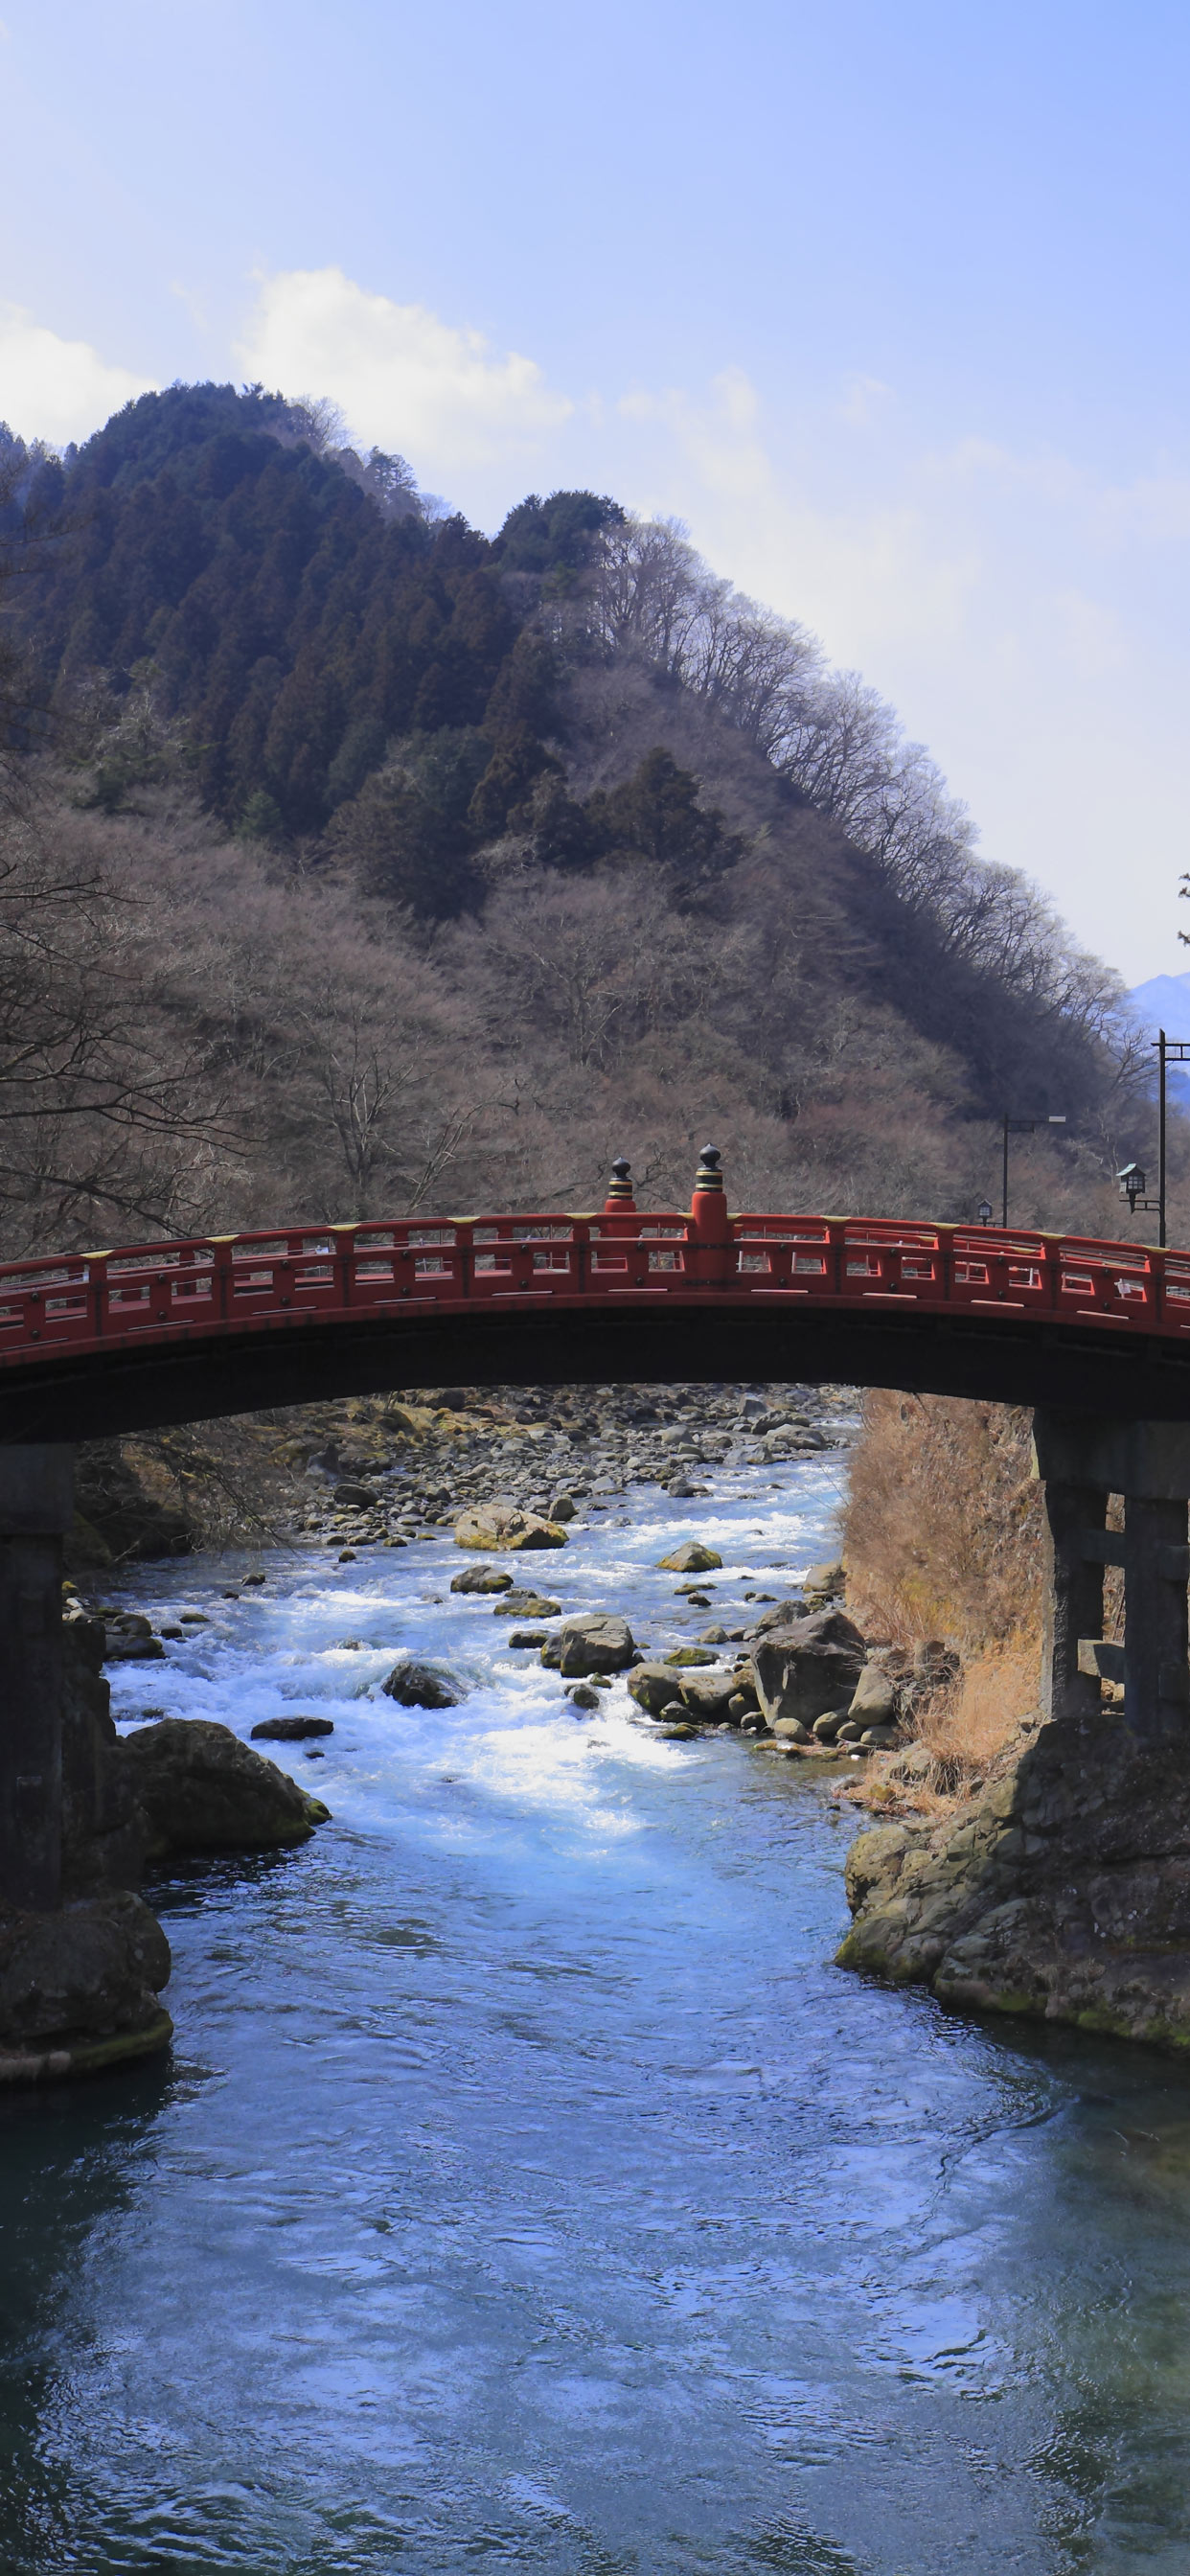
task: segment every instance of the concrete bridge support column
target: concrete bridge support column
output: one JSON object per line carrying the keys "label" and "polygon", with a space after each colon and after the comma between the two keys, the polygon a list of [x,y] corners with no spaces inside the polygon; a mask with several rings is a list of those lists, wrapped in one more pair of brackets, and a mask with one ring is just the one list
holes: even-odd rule
{"label": "concrete bridge support column", "polygon": [[[1140,1735],[1166,1735],[1190,1728],[1190,1548],[1187,1543],[1190,1488],[1190,1425],[1057,1414],[1039,1408],[1033,1418],[1038,1472],[1045,1480],[1053,1562],[1046,1625],[1043,1704],[1053,1716],[1088,1714],[1099,1707],[1102,1678],[1123,1683],[1125,1720]],[[1124,1572],[1124,1643],[1102,1638],[1103,1569],[1110,1563]],[[1105,1531],[1105,1506],[1110,1493],[1124,1498],[1124,1532]]]}
{"label": "concrete bridge support column", "polygon": [[62,1603],[63,1539],[72,1517],[74,1452],[67,1444],[0,1447],[0,1901],[20,1907],[48,1912],[61,1902],[62,1762]]}

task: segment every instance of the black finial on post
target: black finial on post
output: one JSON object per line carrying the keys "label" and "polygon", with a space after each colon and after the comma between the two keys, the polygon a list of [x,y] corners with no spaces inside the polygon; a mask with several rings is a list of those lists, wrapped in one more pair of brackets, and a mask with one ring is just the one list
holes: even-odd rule
{"label": "black finial on post", "polygon": [[696,1194],[720,1192],[724,1189],[723,1175],[719,1169],[721,1158],[720,1150],[708,1144],[702,1150],[694,1186]]}
{"label": "black finial on post", "polygon": [[635,1207],[630,1162],[622,1156],[614,1160],[605,1206],[605,1211],[613,1211],[618,1208],[633,1211]]}

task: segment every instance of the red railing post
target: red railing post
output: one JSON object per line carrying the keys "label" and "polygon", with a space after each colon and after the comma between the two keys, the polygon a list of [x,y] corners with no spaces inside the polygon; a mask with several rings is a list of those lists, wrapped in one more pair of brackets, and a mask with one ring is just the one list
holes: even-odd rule
{"label": "red railing post", "polygon": [[689,1254],[691,1267],[698,1284],[727,1286],[731,1275],[732,1236],[718,1149],[708,1145],[703,1150],[695,1180],[691,1206],[694,1241]]}

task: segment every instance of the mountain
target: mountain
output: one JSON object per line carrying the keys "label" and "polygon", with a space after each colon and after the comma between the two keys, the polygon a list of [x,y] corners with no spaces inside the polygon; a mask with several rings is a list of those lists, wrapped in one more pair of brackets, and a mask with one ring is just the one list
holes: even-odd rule
{"label": "mountain", "polygon": [[[1190,971],[1178,976],[1157,976],[1132,989],[1127,996],[1129,1011],[1148,1040],[1154,1040],[1162,1026],[1170,1040],[1190,1035]],[[1171,1063],[1167,1072],[1167,1092],[1170,1099],[1190,1109],[1190,1066],[1183,1070]]]}
{"label": "mountain", "polygon": [[[653,1197],[683,1188],[693,1130],[711,1118],[733,1152],[737,1189],[824,1204],[966,1213],[990,1188],[1000,1116],[1062,1111],[1061,1141],[1020,1142],[1016,1208],[1063,1223],[1105,1223],[1107,1175],[1146,1131],[1145,1083],[1128,1054],[1126,996],[1112,972],[1075,950],[1032,888],[978,854],[973,828],[927,757],[857,676],[831,672],[813,638],[714,578],[675,525],[637,520],[606,494],[527,495],[491,538],[421,497],[403,460],[338,445],[321,408],[207,384],[141,397],[63,459],[0,432],[0,564],[24,677],[7,688],[9,751],[43,796],[45,866],[10,886],[63,887],[85,865],[119,926],[137,920],[160,1015],[118,1022],[144,1058],[137,1080],[171,1082],[248,1134],[235,1204],[258,1211],[452,1199],[552,1190],[591,1200],[612,1153],[630,1151]],[[15,1227],[30,1190],[48,1224],[96,1227],[102,1153],[30,1141],[2,1189]],[[146,1223],[228,1201],[230,1164],[179,1141],[125,1187]],[[49,1044],[56,994],[88,991],[95,941],[45,986],[47,1098],[61,1120],[71,1058]]]}

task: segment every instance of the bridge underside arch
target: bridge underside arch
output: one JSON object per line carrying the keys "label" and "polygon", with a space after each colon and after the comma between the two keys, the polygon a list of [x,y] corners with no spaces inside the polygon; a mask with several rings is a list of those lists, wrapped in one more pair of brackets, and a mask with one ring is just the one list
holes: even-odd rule
{"label": "bridge underside arch", "polygon": [[700,1306],[624,1301],[595,1310],[505,1308],[394,1318],[366,1317],[189,1341],[166,1340],[73,1355],[65,1351],[12,1372],[0,1392],[0,1442],[72,1442],[213,1417],[443,1382],[469,1385],[704,1381],[837,1382],[1152,1420],[1190,1421],[1190,1349],[1054,1321],[867,1309],[778,1311],[720,1297]]}

